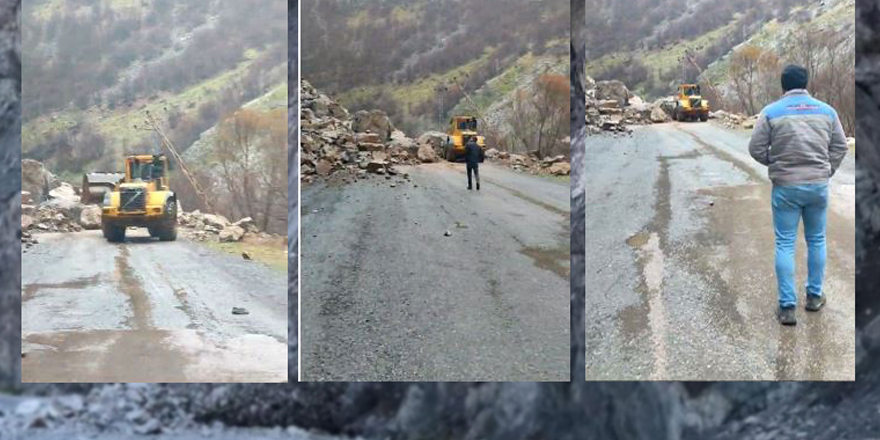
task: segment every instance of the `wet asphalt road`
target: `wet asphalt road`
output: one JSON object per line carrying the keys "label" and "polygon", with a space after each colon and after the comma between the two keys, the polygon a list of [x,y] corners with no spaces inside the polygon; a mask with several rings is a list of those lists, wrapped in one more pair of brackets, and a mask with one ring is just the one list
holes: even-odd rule
{"label": "wet asphalt road", "polygon": [[[283,382],[287,380],[287,307],[286,274],[256,262],[246,261],[239,256],[221,253],[182,239],[172,242],[154,241],[141,229],[129,229],[125,244],[106,243],[99,231],[38,235],[39,243],[22,255],[22,372],[23,382]],[[232,307],[245,307],[250,315],[231,315]]]}
{"label": "wet asphalt road", "polygon": [[[746,151],[750,131],[730,129],[711,123],[670,123],[636,128],[632,136],[595,136],[586,138],[586,249],[586,379],[597,380],[854,380],[854,200],[854,154],[850,151],[831,183],[831,198],[828,223],[828,258],[825,287],[830,302],[818,315],[803,311],[804,292],[800,292],[797,327],[781,327],[774,318],[777,305],[770,189],[765,168],[752,160]],[[798,272],[797,285],[803,286],[806,278],[806,255],[801,230],[797,250]]]}
{"label": "wet asphalt road", "polygon": [[390,181],[377,177],[343,186],[313,185],[302,189],[301,334],[301,376],[303,381],[569,381],[569,231],[570,197],[568,183],[534,177],[487,164],[482,165],[483,191],[467,191],[463,164],[440,163],[399,169],[410,174],[411,182],[390,187]]}

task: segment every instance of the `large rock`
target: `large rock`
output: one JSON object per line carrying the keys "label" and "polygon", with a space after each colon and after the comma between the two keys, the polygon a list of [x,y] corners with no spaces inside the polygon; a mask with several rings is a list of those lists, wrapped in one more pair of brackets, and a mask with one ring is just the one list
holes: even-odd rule
{"label": "large rock", "polygon": [[380,160],[372,160],[367,163],[366,170],[371,173],[385,174],[387,166],[387,162]]}
{"label": "large rock", "polygon": [[44,201],[48,195],[49,191],[59,185],[59,183],[53,174],[47,170],[41,162],[30,159],[23,159],[21,162],[21,190],[29,193],[31,199],[37,203]]}
{"label": "large rock", "polygon": [[650,120],[655,123],[660,123],[669,122],[671,119],[669,115],[663,110],[662,106],[653,106],[651,110],[650,116]]}
{"label": "large rock", "polygon": [[654,101],[652,105],[655,108],[659,107],[668,115],[672,115],[674,111],[676,103],[674,97],[663,97],[665,98],[660,98]]}
{"label": "large rock", "polygon": [[417,156],[420,161],[424,163],[431,163],[439,161],[439,158],[435,150],[431,145],[426,144],[420,146],[417,153]]}
{"label": "large rock", "polygon": [[220,242],[235,242],[240,241],[246,231],[242,227],[234,225],[229,225],[220,231],[218,238],[219,237]]}
{"label": "large rock", "polygon": [[551,174],[559,176],[564,175],[569,175],[571,170],[570,164],[566,162],[557,162],[550,166],[549,171]]}
{"label": "large rock", "polygon": [[220,230],[225,228],[230,225],[230,221],[222,215],[210,214],[200,214],[201,221],[208,226],[212,226]]}
{"label": "large rock", "polygon": [[617,102],[617,106],[621,108],[625,107],[628,103],[631,95],[625,84],[618,80],[596,81],[596,86],[595,99],[601,101],[613,100]]}
{"label": "large rock", "polygon": [[383,141],[391,138],[394,127],[386,113],[380,110],[372,110],[370,111],[362,110],[355,113],[353,117],[352,128],[353,131],[362,133],[369,132],[379,135]]}
{"label": "large rock", "polygon": [[447,141],[448,135],[445,133],[437,131],[429,131],[425,132],[418,137],[417,142],[420,145],[428,144],[432,146],[435,150],[442,149],[445,145]]}
{"label": "large rock", "polygon": [[96,205],[88,205],[83,208],[79,217],[79,224],[85,229],[101,229],[101,217],[102,211],[100,207]]}
{"label": "large rock", "polygon": [[403,132],[399,130],[394,130],[391,135],[391,139],[388,145],[390,147],[398,147],[403,150],[409,151],[414,148],[418,148],[417,147],[416,141],[409,137]]}
{"label": "large rock", "polygon": [[60,185],[49,191],[48,195],[50,199],[61,199],[74,202],[79,202],[80,198],[77,194],[75,188],[67,182],[61,182]]}

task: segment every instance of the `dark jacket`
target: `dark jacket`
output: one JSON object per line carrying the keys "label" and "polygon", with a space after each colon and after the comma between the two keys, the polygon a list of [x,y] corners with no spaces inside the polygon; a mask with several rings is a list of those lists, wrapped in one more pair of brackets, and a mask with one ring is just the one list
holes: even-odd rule
{"label": "dark jacket", "polygon": [[465,146],[465,159],[468,166],[473,167],[478,167],[478,165],[483,156],[484,152],[480,147],[474,140],[469,140]]}

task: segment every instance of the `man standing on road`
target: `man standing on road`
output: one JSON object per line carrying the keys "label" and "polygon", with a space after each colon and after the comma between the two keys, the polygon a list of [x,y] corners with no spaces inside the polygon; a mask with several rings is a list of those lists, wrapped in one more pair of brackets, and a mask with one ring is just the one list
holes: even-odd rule
{"label": "man standing on road", "polygon": [[829,105],[812,97],[807,91],[808,73],[802,66],[790,65],[783,70],[781,77],[783,97],[763,109],[756,123],[749,146],[749,152],[755,160],[768,167],[769,177],[772,182],[772,208],[775,233],[775,263],[779,300],[778,318],[782,325],[796,325],[797,290],[795,284],[795,246],[799,221],[802,217],[808,252],[808,274],[805,310],[817,312],[824,306],[826,299],[822,289],[826,262],[826,217],[828,202],[828,182],[841,163],[847,151],[846,138],[836,111]]}
{"label": "man standing on road", "polygon": [[478,170],[479,164],[483,157],[483,151],[477,143],[475,137],[470,137],[467,141],[465,147],[465,156],[468,180],[468,190],[472,190],[472,179],[471,174],[473,173],[476,183],[476,189],[480,191],[479,168]]}

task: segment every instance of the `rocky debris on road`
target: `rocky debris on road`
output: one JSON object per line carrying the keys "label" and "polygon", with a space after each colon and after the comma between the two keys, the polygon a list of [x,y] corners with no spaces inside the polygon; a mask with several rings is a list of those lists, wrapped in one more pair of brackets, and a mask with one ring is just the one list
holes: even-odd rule
{"label": "rocky debris on road", "polygon": [[753,129],[759,115],[748,116],[740,113],[729,112],[721,109],[709,113],[709,118],[717,121],[729,128],[738,129]]}
{"label": "rocky debris on road", "polygon": [[232,310],[232,314],[235,315],[248,315],[249,313],[250,312],[246,309],[242,307],[233,307]]}
{"label": "rocky debris on road", "polygon": [[[396,165],[414,165],[424,162],[417,157],[422,142],[414,140],[395,128],[386,114],[379,110],[359,111],[350,117],[347,110],[303,80],[301,84],[302,110],[301,114],[301,140],[302,154],[300,164],[301,178],[304,183],[311,183],[314,179],[340,176],[347,181],[367,178],[371,174],[386,174]],[[429,160],[433,158],[422,155]]]}
{"label": "rocky debris on road", "polygon": [[615,80],[609,81],[594,81],[591,77],[586,77],[586,112],[585,116],[588,133],[597,134],[603,131],[628,133],[629,129],[625,126],[629,121],[628,116],[632,118],[633,110],[628,110],[631,94],[623,83]]}
{"label": "rocky debris on road", "polygon": [[241,255],[244,260],[246,260],[251,261],[252,259],[251,254],[245,251],[244,253],[243,251]]}
{"label": "rocky debris on road", "polygon": [[448,136],[443,132],[430,131],[424,133],[415,140],[396,128],[385,113],[380,110],[361,110],[350,116],[347,110],[303,80],[301,84],[302,111],[300,115],[301,121],[301,141],[302,153],[300,165],[302,183],[310,183],[316,179],[340,178],[344,182],[351,182],[375,175],[386,177],[397,174],[396,165],[414,165],[441,161]]}
{"label": "rocky debris on road", "polygon": [[197,241],[218,242],[239,242],[250,237],[269,238],[277,237],[277,235],[260,231],[253,219],[249,217],[245,217],[235,222],[230,222],[224,215],[203,213],[199,210],[187,212],[178,209],[178,226],[183,235],[190,239]]}
{"label": "rocky debris on road", "polygon": [[535,175],[552,175],[561,176],[570,174],[570,164],[568,158],[564,155],[548,156],[543,158],[539,158],[537,153],[533,152],[526,154],[515,154],[503,151],[492,148],[487,150],[485,155],[487,160],[493,163],[510,168],[518,172],[526,172]]}

